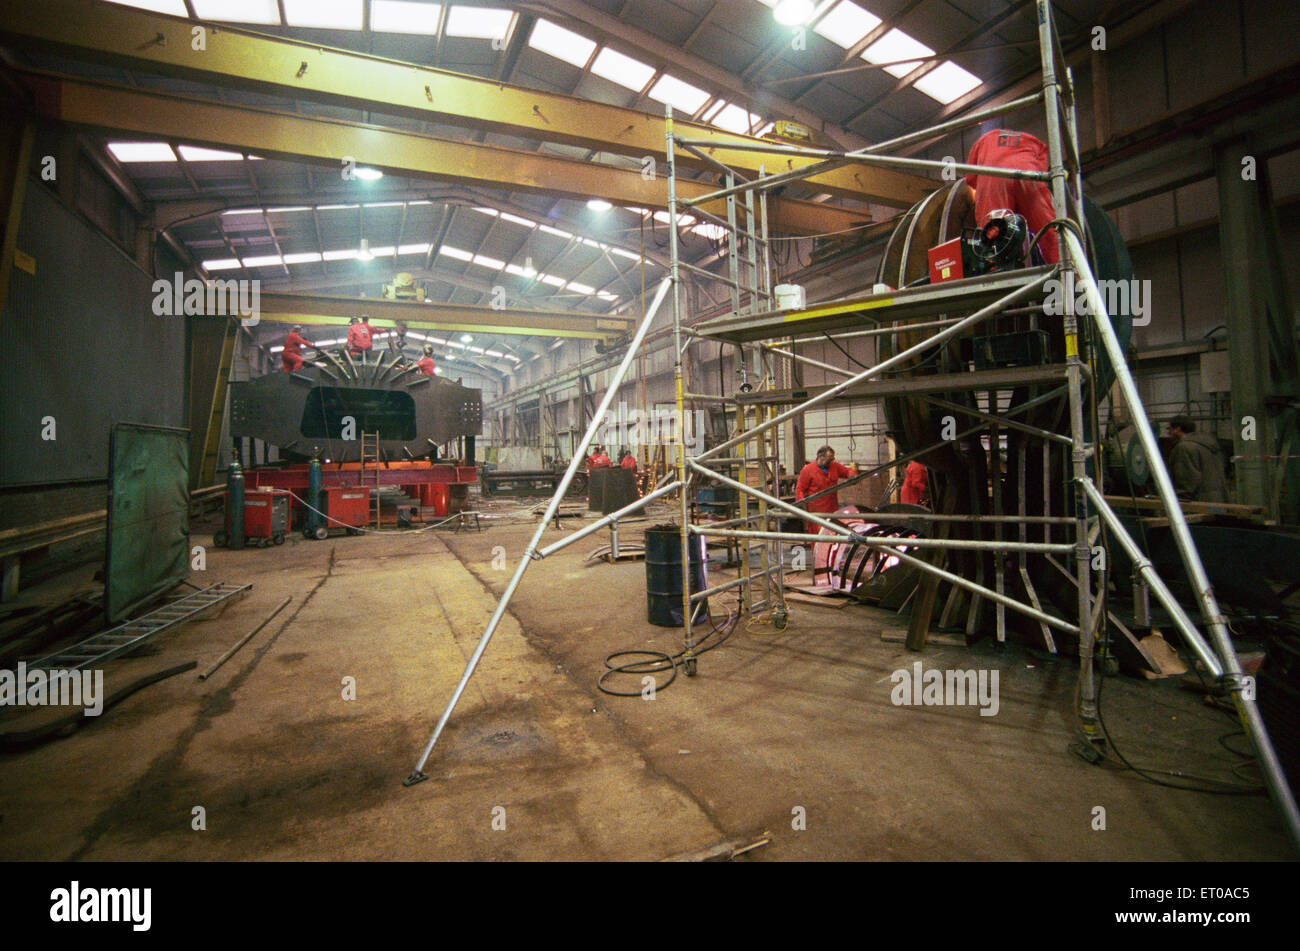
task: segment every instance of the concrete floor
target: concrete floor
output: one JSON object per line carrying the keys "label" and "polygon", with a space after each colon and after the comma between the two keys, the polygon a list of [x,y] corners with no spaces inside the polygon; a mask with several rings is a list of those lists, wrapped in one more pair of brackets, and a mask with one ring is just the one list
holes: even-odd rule
{"label": "concrete floor", "polygon": [[[0,859],[655,860],[732,839],[769,835],[771,842],[741,860],[1278,860],[1294,858],[1275,811],[1264,796],[1224,796],[1160,788],[1115,765],[1089,766],[1065,752],[1073,729],[1074,662],[1017,646],[931,647],[918,656],[879,636],[900,626],[895,616],[856,604],[840,610],[793,604],[787,631],[756,622],[701,659],[698,678],[682,678],[652,699],[607,697],[594,688],[606,654],[624,648],[679,649],[680,634],[645,622],[644,563],[584,563],[600,534],[532,567],[417,787],[402,787],[532,532],[529,525],[498,525],[478,534],[422,533],[290,542],[271,550],[209,551],[207,569],[194,582],[253,582],[253,592],[215,617],[161,638],[158,654],[109,664],[106,687],[194,658],[202,669],[290,594],[293,603],[215,676],[201,684],[191,671],[135,694],[74,735],[30,751],[0,756]],[[1123,753],[1137,764],[1231,782],[1233,757],[1217,741],[1237,724],[1170,680],[1145,682],[1123,678],[1107,681],[1103,710]],[[985,718],[973,707],[893,706],[889,674],[920,659],[926,666],[999,670],[1000,711]],[[1096,806],[1105,808],[1106,829],[1093,830]],[[346,677],[355,678],[356,700],[343,699]],[[206,830],[193,829],[196,806],[205,810]]]}

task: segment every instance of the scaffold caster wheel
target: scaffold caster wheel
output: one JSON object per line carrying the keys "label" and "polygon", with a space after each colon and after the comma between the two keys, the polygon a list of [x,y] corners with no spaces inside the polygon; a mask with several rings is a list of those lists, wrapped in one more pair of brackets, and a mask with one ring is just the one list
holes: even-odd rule
{"label": "scaffold caster wheel", "polygon": [[272,538],[273,544],[277,546],[283,545],[285,541],[285,533],[275,533]]}
{"label": "scaffold caster wheel", "polygon": [[226,547],[227,543],[227,536],[225,532],[218,532],[214,534],[213,543],[215,547]]}
{"label": "scaffold caster wheel", "polygon": [[1096,765],[1101,763],[1105,756],[1104,741],[1096,740],[1090,740],[1084,737],[1078,737],[1069,747],[1069,751],[1089,764]]}
{"label": "scaffold caster wheel", "polygon": [[361,534],[360,530],[353,528],[348,528],[346,531],[349,536],[356,536]]}
{"label": "scaffold caster wheel", "polygon": [[683,660],[683,667],[685,674],[689,677],[694,677],[697,673],[697,658],[693,657],[690,657]]}
{"label": "scaffold caster wheel", "polygon": [[313,535],[316,540],[325,540],[328,536],[328,529],[324,526],[318,526],[314,531]]}
{"label": "scaffold caster wheel", "polygon": [[272,539],[269,537],[262,537],[258,539],[257,543],[259,547],[264,548],[271,547],[272,543]]}
{"label": "scaffold caster wheel", "polygon": [[784,611],[775,611],[772,616],[772,621],[774,628],[778,631],[782,631],[786,629],[788,625],[788,614]]}
{"label": "scaffold caster wheel", "polygon": [[1118,675],[1120,669],[1118,660],[1114,655],[1108,654],[1101,658],[1101,665],[1103,673],[1107,676],[1112,677]]}

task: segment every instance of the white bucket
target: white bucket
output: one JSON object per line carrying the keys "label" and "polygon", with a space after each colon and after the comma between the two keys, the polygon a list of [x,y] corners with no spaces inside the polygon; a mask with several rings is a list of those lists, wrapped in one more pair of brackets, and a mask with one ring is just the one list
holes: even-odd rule
{"label": "white bucket", "polygon": [[806,305],[805,290],[803,286],[795,284],[780,284],[775,286],[776,304],[778,310],[795,310],[804,308]]}

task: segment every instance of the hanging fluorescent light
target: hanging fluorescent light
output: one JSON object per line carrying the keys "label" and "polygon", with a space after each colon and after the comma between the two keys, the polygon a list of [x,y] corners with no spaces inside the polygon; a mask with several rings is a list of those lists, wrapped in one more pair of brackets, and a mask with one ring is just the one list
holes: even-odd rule
{"label": "hanging fluorescent light", "polygon": [[612,205],[608,202],[600,199],[591,199],[586,203],[588,209],[598,213],[603,213],[611,209]]}
{"label": "hanging fluorescent light", "polygon": [[367,261],[373,260],[374,256],[370,248],[368,239],[361,239],[359,248],[356,254],[356,260]]}
{"label": "hanging fluorescent light", "polygon": [[460,338],[460,342],[467,344],[472,342],[474,338],[471,334],[465,333]]}
{"label": "hanging fluorescent light", "polygon": [[362,166],[353,169],[352,173],[355,178],[364,181],[375,181],[383,178],[383,171],[369,167]]}

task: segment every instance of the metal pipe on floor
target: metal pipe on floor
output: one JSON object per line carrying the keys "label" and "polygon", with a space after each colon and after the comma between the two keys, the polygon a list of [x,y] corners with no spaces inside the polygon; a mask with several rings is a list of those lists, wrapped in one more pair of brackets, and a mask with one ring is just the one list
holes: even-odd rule
{"label": "metal pipe on floor", "polygon": [[218,669],[272,620],[292,601],[292,596],[285,598],[267,617],[225,652],[204,671],[198,675],[198,681],[204,681]]}
{"label": "metal pipe on floor", "polygon": [[610,381],[600,404],[593,413],[592,419],[538,526],[471,657],[459,682],[411,774],[403,783],[410,786],[427,779],[423,769],[449,719],[483,655],[531,561],[536,557],[537,546],[566,493],[583,460],[582,453],[604,423],[604,415],[615,396],[633,361],[638,355],[646,335],[671,285],[670,278],[662,281],[640,325],[627,347],[626,353]]}

